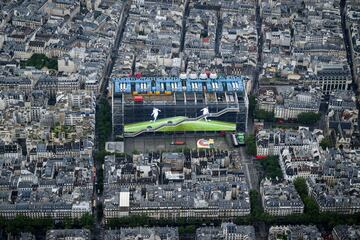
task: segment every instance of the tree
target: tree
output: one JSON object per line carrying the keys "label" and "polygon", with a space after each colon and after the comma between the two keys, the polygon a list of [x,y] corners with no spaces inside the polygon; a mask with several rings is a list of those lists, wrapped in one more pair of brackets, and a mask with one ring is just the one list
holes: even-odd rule
{"label": "tree", "polygon": [[103,217],[103,211],[104,211],[102,203],[98,203],[100,204],[97,204],[96,209],[97,207],[97,218],[100,219]]}
{"label": "tree", "polygon": [[301,177],[297,177],[294,181],[294,183],[293,181],[296,190],[300,196],[302,198],[303,198],[308,195],[308,187],[306,183],[306,180],[305,179]]}
{"label": "tree", "polygon": [[95,161],[100,162],[98,163],[103,164],[105,156],[110,155],[112,154],[104,150],[100,150],[102,151],[97,151],[94,157],[95,159]]}
{"label": "tree", "polygon": [[26,231],[33,232],[34,230],[32,226],[32,224],[31,219],[21,215],[17,215],[14,219],[11,220],[12,223],[7,225],[6,228],[6,232],[13,234],[15,234],[15,235],[23,231]]}
{"label": "tree", "polygon": [[309,192],[307,184],[305,179],[301,177],[299,177],[294,180],[294,185],[296,190],[299,194],[304,204],[304,211],[305,213],[310,215],[313,218],[317,217],[317,216],[319,213],[319,207],[314,198],[309,195]]}
{"label": "tree", "polygon": [[322,148],[324,150],[328,148],[330,148],[334,146],[334,145],[331,139],[329,138],[331,137],[326,137],[322,139],[320,143],[320,145]]}
{"label": "tree", "polygon": [[[123,226],[129,227],[133,227],[149,225],[155,221],[151,221],[150,217],[149,217],[145,215],[131,215],[129,216],[123,217],[115,219],[110,219],[108,223],[108,226],[111,228],[117,228],[120,226],[125,227]],[[172,223],[170,222],[172,221],[167,221],[168,224]]]}
{"label": "tree", "polygon": [[188,234],[194,234],[196,231],[196,226],[194,225],[189,225],[187,226],[180,226],[178,232],[179,230],[179,234],[181,235]]}
{"label": "tree", "polygon": [[29,59],[23,63],[23,66],[32,66],[36,68],[37,69],[42,69],[43,67],[47,67],[48,69],[52,69],[57,70],[58,68],[58,64],[57,59],[52,59],[48,58],[45,54],[40,54],[34,53]]}
{"label": "tree", "polygon": [[92,229],[91,228],[94,224],[94,217],[93,215],[89,213],[85,213],[85,214],[81,216],[80,221],[79,221],[81,226],[88,229]]}
{"label": "tree", "polygon": [[310,124],[308,125],[314,124],[320,120],[321,115],[320,113],[308,112],[303,112],[305,113],[300,113],[297,118],[297,121],[302,124]]}
{"label": "tree", "polygon": [[45,64],[45,65],[48,69],[52,69],[57,70],[58,68],[58,63],[57,59],[48,59]]}
{"label": "tree", "polygon": [[99,147],[100,151],[105,149],[105,144],[111,134],[112,130],[112,123],[111,108],[109,103],[107,99],[105,98],[100,99],[100,100],[96,110],[96,130],[98,137]]}
{"label": "tree", "polygon": [[249,155],[255,156],[257,154],[256,145],[256,140],[254,135],[253,134],[249,134],[245,136],[246,152]]}
{"label": "tree", "polygon": [[72,227],[73,222],[71,218],[67,217],[65,217],[63,221],[64,228],[67,229],[71,229]]}
{"label": "tree", "polygon": [[278,156],[269,156],[265,158],[260,160],[259,160],[262,167],[264,171],[265,177],[273,179],[277,179],[275,178],[281,179],[283,178],[283,174],[279,164],[279,161]]}
{"label": "tree", "polygon": [[250,95],[249,98],[249,117],[254,117],[254,115],[256,107],[256,96],[254,95]]}
{"label": "tree", "polygon": [[250,190],[250,201],[251,213],[252,217],[256,218],[260,217],[263,213],[263,209],[261,201],[261,197],[259,193],[255,190]]}
{"label": "tree", "polygon": [[100,168],[99,170],[98,168],[97,175],[97,190],[101,193],[103,193],[104,187],[104,172],[102,168]]}
{"label": "tree", "polygon": [[15,235],[19,234],[21,232],[30,232],[36,234],[45,234],[45,232],[49,229],[53,228],[54,224],[54,220],[47,218],[30,218],[22,215],[18,215],[13,219],[7,220],[5,223],[5,228],[6,232]]}
{"label": "tree", "polygon": [[269,112],[261,109],[257,109],[256,111],[255,109],[255,118],[258,119],[263,120],[267,122],[274,122],[275,120],[275,116],[273,112]]}
{"label": "tree", "polygon": [[319,213],[319,207],[317,203],[314,198],[310,196],[306,196],[303,200],[304,206],[304,212],[308,214],[312,217],[316,217]]}

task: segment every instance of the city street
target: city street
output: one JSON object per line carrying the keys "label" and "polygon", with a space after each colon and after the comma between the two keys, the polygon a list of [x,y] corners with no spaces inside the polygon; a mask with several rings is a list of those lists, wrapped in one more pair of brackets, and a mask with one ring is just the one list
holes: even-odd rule
{"label": "city street", "polygon": [[256,169],[253,161],[254,161],[252,157],[247,155],[245,151],[245,147],[240,147],[238,150],[241,161],[241,163],[244,167],[245,172],[248,182],[250,189],[254,189],[258,191],[259,191],[259,175]]}
{"label": "city street", "polygon": [[[124,31],[125,26],[128,16],[130,8],[130,4],[128,0],[124,5],[123,11],[121,15],[120,20],[113,47],[108,58],[107,64],[105,68],[100,86],[100,94],[98,97],[98,101],[102,98],[107,98],[107,89],[111,73],[115,62],[118,55],[118,51]],[[104,202],[102,192],[101,194],[97,185],[98,176],[104,172],[100,170],[103,166],[99,162],[95,160],[94,162],[96,175],[94,179],[93,201],[95,201],[95,210],[93,213],[95,218],[95,222],[92,237],[92,239],[97,240],[104,239],[104,231],[103,210]],[[97,140],[97,136],[96,134],[95,143],[96,148],[93,154],[95,156],[97,151],[99,150],[99,146]]]}

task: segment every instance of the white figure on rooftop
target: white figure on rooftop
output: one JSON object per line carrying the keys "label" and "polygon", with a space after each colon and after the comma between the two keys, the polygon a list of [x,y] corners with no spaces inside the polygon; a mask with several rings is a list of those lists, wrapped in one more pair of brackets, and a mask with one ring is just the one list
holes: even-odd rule
{"label": "white figure on rooftop", "polygon": [[156,121],[159,114],[159,112],[161,112],[161,110],[158,110],[160,109],[154,107],[151,115],[153,118],[152,122],[155,122]]}
{"label": "white figure on rooftop", "polygon": [[203,114],[205,121],[211,121],[207,119],[207,115],[209,115],[209,109],[210,108],[206,107],[200,110]]}

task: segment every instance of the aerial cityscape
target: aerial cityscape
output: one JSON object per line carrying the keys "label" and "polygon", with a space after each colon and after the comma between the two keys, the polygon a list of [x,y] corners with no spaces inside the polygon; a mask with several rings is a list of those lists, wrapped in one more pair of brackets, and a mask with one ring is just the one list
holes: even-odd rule
{"label": "aerial cityscape", "polygon": [[0,0],[0,240],[295,240],[360,240],[360,130],[359,126],[360,86],[360,0]]}

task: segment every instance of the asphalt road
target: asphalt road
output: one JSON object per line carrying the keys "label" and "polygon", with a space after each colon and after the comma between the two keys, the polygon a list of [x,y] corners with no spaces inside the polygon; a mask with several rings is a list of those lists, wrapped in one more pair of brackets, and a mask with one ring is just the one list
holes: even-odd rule
{"label": "asphalt road", "polygon": [[257,1],[256,12],[256,28],[258,36],[258,45],[257,43],[258,53],[257,64],[256,68],[254,72],[253,79],[253,83],[251,93],[254,94],[257,92],[259,85],[259,77],[262,67],[262,62],[263,56],[262,58],[263,41],[262,22],[261,11],[260,6],[260,2],[259,0]]}
{"label": "asphalt road", "polygon": [[180,38],[180,52],[182,52],[184,51],[184,47],[186,31],[186,24],[187,18],[190,12],[189,6],[190,0],[186,0],[184,4],[185,4],[183,16],[182,21],[181,40]]}
{"label": "asphalt road", "polygon": [[[98,98],[98,102],[102,98],[106,98],[107,94],[107,88],[111,73],[115,62],[118,55],[118,51],[122,38],[124,30],[125,25],[128,17],[130,6],[129,1],[127,1],[124,8],[120,18],[120,21],[116,35],[113,47],[108,57],[107,65],[106,65],[100,85],[100,90]],[[95,221],[94,226],[92,233],[92,239],[97,240],[104,239],[104,227],[103,212],[98,212],[99,208],[97,207],[93,209],[93,213],[95,217]],[[104,203],[102,194],[100,193],[96,184],[97,182],[97,178],[100,173],[100,169],[102,166],[96,161],[94,161],[94,165],[96,174],[94,180],[94,184],[93,199],[97,206],[103,206],[103,202]],[[97,136],[96,134],[95,143],[95,150],[92,156],[95,156],[99,146],[97,140]]]}
{"label": "asphalt road", "polygon": [[250,189],[254,189],[259,191],[259,175],[255,167],[254,162],[252,157],[247,155],[245,151],[245,146],[241,146],[243,147],[238,148],[237,152],[238,150],[240,157],[242,166],[244,167],[245,173],[249,186]]}

